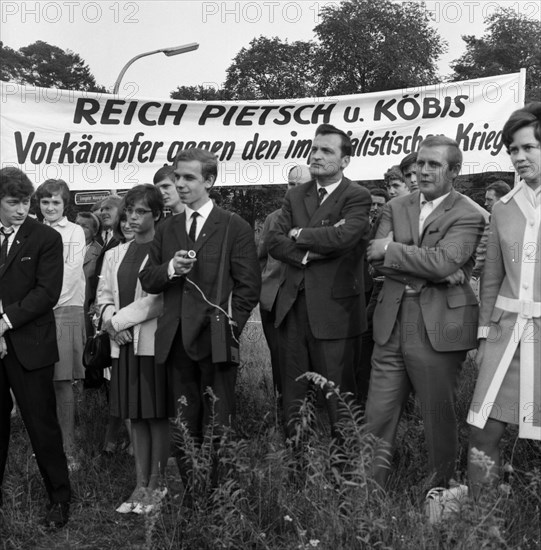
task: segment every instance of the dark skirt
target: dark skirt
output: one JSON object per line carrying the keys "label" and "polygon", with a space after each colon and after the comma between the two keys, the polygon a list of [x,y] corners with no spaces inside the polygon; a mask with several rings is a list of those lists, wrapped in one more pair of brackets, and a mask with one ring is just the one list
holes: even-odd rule
{"label": "dark skirt", "polygon": [[167,417],[166,378],[165,367],[155,366],[154,357],[134,355],[133,344],[129,343],[120,347],[120,355],[118,359],[112,359],[112,369],[110,387],[110,414],[124,419],[150,419]]}

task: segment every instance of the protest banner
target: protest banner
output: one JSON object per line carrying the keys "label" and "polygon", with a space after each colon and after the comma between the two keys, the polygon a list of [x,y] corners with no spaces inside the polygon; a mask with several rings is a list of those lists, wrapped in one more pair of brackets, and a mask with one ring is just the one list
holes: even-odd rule
{"label": "protest banner", "polygon": [[166,163],[170,164],[181,149],[200,146],[215,153],[221,162],[217,185],[255,185],[284,183],[292,165],[306,163],[316,127],[323,123],[330,123],[347,132],[352,138],[353,154],[345,175],[354,180],[382,179],[384,171],[417,148],[427,135],[444,134],[457,140],[464,154],[463,175],[491,171],[513,171],[501,140],[501,128],[511,112],[523,106],[524,76],[523,72],[473,80],[374,93],[334,97],[282,100],[203,102],[117,96],[109,94],[29,87],[7,82],[1,82],[0,159],[2,166],[13,165],[20,167],[38,184],[48,178],[63,178],[73,191],[86,191],[129,188],[136,184],[151,182],[154,172]]}

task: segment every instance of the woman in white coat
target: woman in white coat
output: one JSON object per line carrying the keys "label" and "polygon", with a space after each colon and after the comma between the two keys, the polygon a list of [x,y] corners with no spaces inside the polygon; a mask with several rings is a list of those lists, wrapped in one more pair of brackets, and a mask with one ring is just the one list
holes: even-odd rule
{"label": "woman in white coat", "polygon": [[147,295],[142,289],[138,279],[139,272],[146,263],[154,234],[154,228],[161,215],[163,203],[159,190],[152,185],[137,185],[129,190],[124,199],[124,210],[135,238],[112,249],[106,253],[97,293],[97,302],[103,317],[103,328],[108,331],[111,338],[112,368],[110,390],[110,411],[113,416],[131,420],[131,432],[136,471],[136,486],[130,497],[116,509],[121,513],[148,513],[157,505],[166,493],[162,483],[169,452],[169,428],[166,406],[166,384],[165,371],[156,367],[154,360],[154,336],[157,324],[157,318],[162,312],[162,295]]}
{"label": "woman in white coat", "polygon": [[[469,459],[469,478],[474,497],[478,496],[484,484],[496,481],[499,476],[500,458],[500,441],[508,424],[519,425],[519,437],[541,440],[541,352],[539,341],[541,326],[541,292],[540,245],[541,199],[541,102],[534,102],[513,113],[504,126],[502,138],[515,169],[522,180],[493,207],[480,294],[481,302],[478,335],[479,343],[477,358],[479,373],[468,417],[471,427]],[[486,464],[476,451],[482,451],[494,464],[487,469]]]}

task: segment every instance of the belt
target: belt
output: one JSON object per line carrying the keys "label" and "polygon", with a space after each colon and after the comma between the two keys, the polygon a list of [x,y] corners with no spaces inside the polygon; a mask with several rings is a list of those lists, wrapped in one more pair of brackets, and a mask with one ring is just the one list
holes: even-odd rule
{"label": "belt", "polygon": [[536,318],[541,317],[541,302],[528,301],[505,297],[503,296],[498,296],[495,305],[497,308],[514,313],[516,313],[525,318]]}

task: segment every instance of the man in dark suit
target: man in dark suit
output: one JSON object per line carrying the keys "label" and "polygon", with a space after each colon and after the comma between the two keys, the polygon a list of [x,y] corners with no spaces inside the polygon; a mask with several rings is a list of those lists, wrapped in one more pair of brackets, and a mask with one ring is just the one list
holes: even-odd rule
{"label": "man in dark suit", "polygon": [[[54,363],[58,360],[58,352],[53,307],[59,299],[63,276],[63,245],[59,233],[28,216],[33,187],[27,176],[16,168],[9,167],[0,170],[0,309],[1,313],[0,324],[0,486],[5,472],[10,436],[10,415],[13,403],[10,393],[10,387],[17,401],[21,416],[25,424],[50,501],[44,521],[46,527],[53,529],[62,527],[69,519],[70,486],[66,458],[63,450],[62,437],[56,414],[56,403],[53,382]],[[0,488],[0,506],[2,503],[2,493]]]}
{"label": "man in dark suit", "polygon": [[[179,194],[186,207],[184,212],[166,219],[157,227],[148,262],[139,276],[144,290],[150,293],[164,292],[164,311],[158,322],[156,337],[156,363],[166,365],[169,393],[169,416],[177,416],[179,410],[191,436],[200,444],[212,411],[217,425],[229,425],[234,414],[235,404],[235,386],[237,367],[234,363],[213,363],[211,352],[211,319],[218,311],[214,304],[227,312],[231,303],[231,316],[236,326],[235,335],[237,339],[259,298],[261,280],[253,234],[249,225],[237,215],[229,213],[214,205],[208,194],[217,177],[217,159],[211,152],[195,148],[181,151],[175,159],[175,183]],[[184,482],[190,466],[182,463],[182,451],[177,448],[177,459]],[[214,407],[206,388],[211,389],[216,399]],[[221,286],[219,280],[221,258],[224,262]],[[189,250],[195,252],[195,259],[188,256]],[[178,438],[174,436],[173,441],[178,446]]]}
{"label": "man in dark suit", "polygon": [[[271,255],[286,264],[276,304],[276,323],[280,330],[280,340],[284,348],[285,359],[282,363],[283,404],[288,436],[293,439],[297,432],[295,417],[308,388],[308,379],[298,377],[312,370],[338,385],[342,391],[355,392],[353,368],[360,334],[365,330],[366,324],[363,279],[363,261],[369,228],[370,194],[366,189],[343,177],[343,171],[349,164],[351,152],[351,141],[344,132],[328,124],[318,126],[311,150],[309,166],[313,179],[309,182],[291,189],[287,192],[282,210],[269,232],[268,247]],[[339,437],[336,425],[339,419],[338,401],[331,397],[327,402],[334,437]]]}
{"label": "man in dark suit", "polygon": [[430,485],[446,487],[454,473],[457,448],[457,429],[455,413],[455,392],[461,365],[468,350],[476,346],[478,304],[469,282],[476,247],[484,225],[483,217],[465,197],[453,189],[453,183],[461,168],[462,154],[455,141],[444,136],[432,136],[421,143],[417,158],[417,177],[419,191],[392,200],[384,208],[375,238],[368,248],[368,258],[385,279],[374,314],[374,351],[366,414],[369,430],[381,440],[374,464],[374,478],[384,487],[389,475],[390,456],[402,410],[412,388],[420,402],[428,450],[428,465],[431,478]]}

